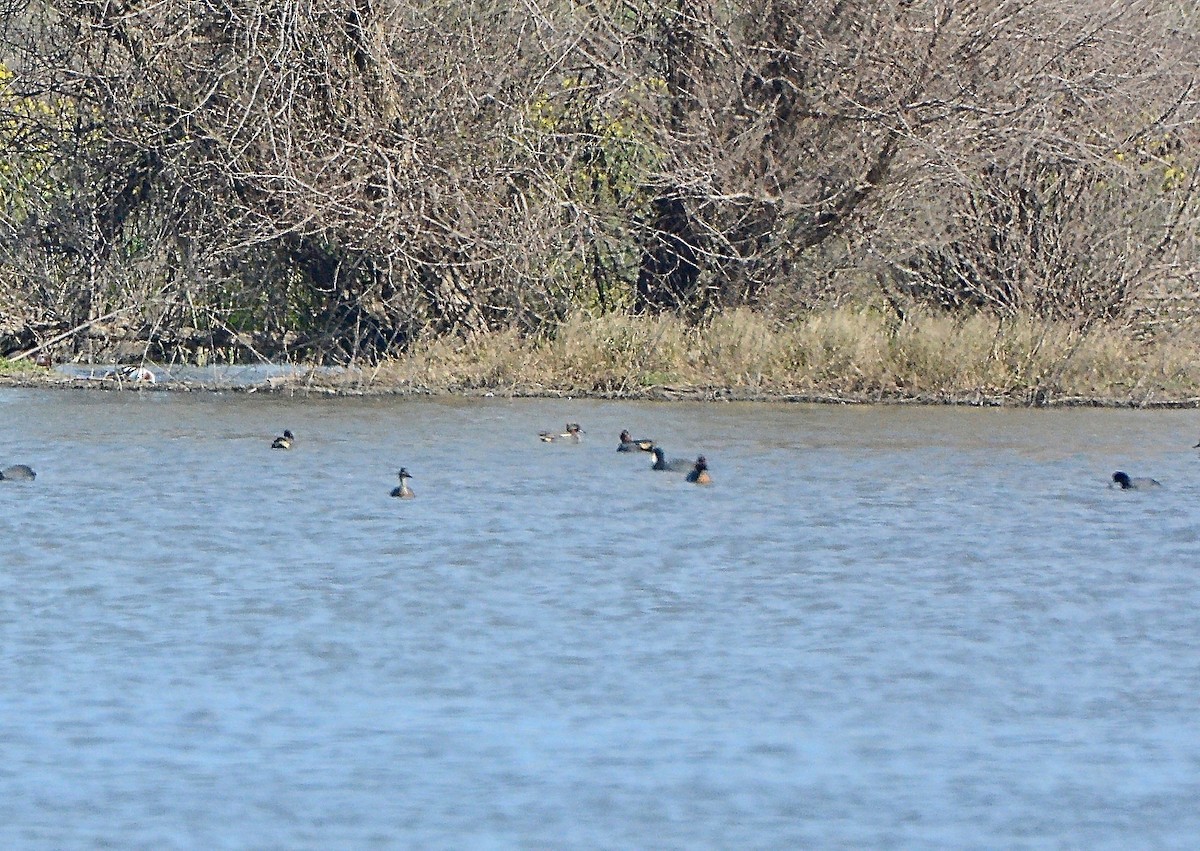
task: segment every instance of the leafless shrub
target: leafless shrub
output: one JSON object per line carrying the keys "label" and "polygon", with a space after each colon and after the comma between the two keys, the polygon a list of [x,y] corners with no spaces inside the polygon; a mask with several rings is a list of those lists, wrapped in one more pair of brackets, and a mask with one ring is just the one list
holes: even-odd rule
{"label": "leafless shrub", "polygon": [[[861,232],[860,253],[881,259],[887,290],[923,297],[945,307],[973,306],[1008,315],[1024,311],[1086,325],[1124,315],[1147,291],[1195,278],[1196,155],[1195,45],[1177,16],[1184,13],[1151,4],[1063,7],[1029,6],[1026,27],[1056,48],[1040,57],[1012,50],[1013,40],[999,39],[996,47],[1008,46],[982,101],[1010,107],[982,110],[978,120],[941,129],[923,145],[909,149],[902,168],[906,175],[888,187],[875,211],[881,220]],[[999,96],[1015,82],[1016,100]]]}
{"label": "leafless shrub", "polygon": [[610,0],[596,3],[374,0],[111,2],[107,0],[9,0],[0,42],[12,75],[0,93],[0,152],[12,166],[1,176],[0,273],[18,294],[0,301],[0,332],[17,348],[88,323],[152,345],[152,353],[220,351],[232,357],[376,358],[435,336],[472,336],[497,327],[548,335],[578,311],[678,311],[693,318],[737,305],[800,306],[880,274],[888,288],[943,303],[1097,318],[1115,315],[1152,282],[1189,280],[1195,245],[1195,8],[1149,3],[886,0],[702,0]]}

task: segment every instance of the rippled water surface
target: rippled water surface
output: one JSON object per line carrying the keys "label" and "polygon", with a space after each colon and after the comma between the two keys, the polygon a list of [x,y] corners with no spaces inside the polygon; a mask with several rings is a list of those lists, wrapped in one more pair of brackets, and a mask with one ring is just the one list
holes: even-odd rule
{"label": "rippled water surface", "polygon": [[[0,464],[30,463],[38,480],[0,486],[0,848],[1192,848],[1200,834],[1200,453],[1195,412],[1049,411],[524,400],[290,400],[274,396],[0,390]],[[659,440],[672,456],[708,455],[715,483],[706,489],[649,469],[648,456],[613,452],[621,428]],[[540,444],[536,432],[577,419],[588,432],[580,446]],[[1161,490],[1123,493],[1105,487],[1114,469],[1161,479]],[[389,499],[400,465],[413,472],[414,501]],[[285,426],[299,436],[291,453],[266,448]]]}

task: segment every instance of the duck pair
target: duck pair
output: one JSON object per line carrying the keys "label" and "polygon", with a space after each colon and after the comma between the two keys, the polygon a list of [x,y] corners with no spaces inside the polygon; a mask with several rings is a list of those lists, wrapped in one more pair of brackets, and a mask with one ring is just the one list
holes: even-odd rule
{"label": "duck pair", "polygon": [[[545,442],[556,442],[561,441],[577,443],[581,441],[581,436],[584,432],[579,423],[567,423],[565,432],[553,432],[545,431],[539,433],[539,439]],[[623,430],[620,434],[620,440],[617,450],[621,452],[642,451],[649,452],[653,449],[654,441],[647,439],[634,439],[628,430]]]}
{"label": "duck pair", "polygon": [[711,484],[712,480],[708,470],[706,457],[702,455],[698,457],[694,463],[679,459],[666,459],[665,454],[661,448],[656,446],[652,448],[655,460],[652,466],[653,471],[679,471],[688,470],[686,481],[698,484]]}
{"label": "duck pair", "polygon": [[661,447],[656,446],[654,441],[649,439],[634,439],[628,430],[622,430],[617,450],[622,452],[643,451],[652,453],[655,459],[651,469],[658,471],[687,471],[686,480],[691,483],[704,484],[711,484],[712,480],[708,470],[706,458],[701,454],[694,463],[680,459],[667,460]]}
{"label": "duck pair", "polygon": [[565,442],[580,443],[583,432],[579,423],[567,423],[565,432],[543,432],[539,433],[539,439],[545,442]]}
{"label": "duck pair", "polygon": [[[406,481],[412,476],[405,468],[401,468],[398,474],[401,484],[392,490],[390,496],[398,498],[410,498],[415,497],[415,493]],[[295,442],[295,436],[290,430],[285,429],[282,435],[278,436],[272,441],[271,449],[291,450]]]}

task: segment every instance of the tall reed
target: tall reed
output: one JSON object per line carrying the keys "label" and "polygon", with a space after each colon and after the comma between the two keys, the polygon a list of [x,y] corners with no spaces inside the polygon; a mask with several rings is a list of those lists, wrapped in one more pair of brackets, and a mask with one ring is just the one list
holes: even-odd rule
{"label": "tall reed", "polygon": [[672,317],[574,316],[544,339],[524,338],[510,331],[417,344],[405,357],[384,364],[371,375],[373,383],[435,388],[642,394],[658,388],[722,388],[744,396],[790,395],[964,399],[974,397],[1025,402],[1067,398],[1124,401],[1181,399],[1200,394],[1200,350],[1189,341],[1171,337],[1140,339],[1122,325],[1094,326],[1085,333],[1071,324],[1027,317],[1001,319],[981,313],[951,315],[915,308],[901,318],[893,311],[858,305],[826,309],[784,324],[744,308],[723,314],[698,327]]}

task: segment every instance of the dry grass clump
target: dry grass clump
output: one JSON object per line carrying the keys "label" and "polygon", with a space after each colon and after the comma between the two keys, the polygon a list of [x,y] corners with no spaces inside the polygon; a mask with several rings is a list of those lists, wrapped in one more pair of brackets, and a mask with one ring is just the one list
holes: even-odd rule
{"label": "dry grass clump", "polygon": [[896,391],[943,395],[970,392],[985,396],[1022,395],[1044,387],[1071,335],[1068,327],[1030,318],[1003,320],[981,314],[956,317],[942,314],[918,313],[898,328],[891,339],[890,352],[891,377]]}
{"label": "dry grass clump", "polygon": [[1019,402],[1069,397],[1135,401],[1192,396],[1200,384],[1200,356],[1188,341],[1169,339],[1138,341],[1122,326],[1098,326],[1084,333],[1071,324],[1026,317],[1005,320],[979,313],[953,315],[914,308],[901,319],[894,311],[858,304],[817,311],[795,322],[783,323],[746,309],[728,312],[697,328],[673,317],[574,316],[546,339],[531,339],[507,330],[463,340],[435,340],[413,348],[409,354],[380,368],[376,381],[444,389],[478,388],[637,393],[658,386],[730,389],[746,395],[837,395],[876,398],[998,399]]}
{"label": "dry grass clump", "polygon": [[377,368],[372,377],[372,381],[388,384],[420,386],[434,388],[492,388],[509,387],[521,382],[535,365],[530,363],[531,345],[514,330],[508,329],[466,339],[447,337],[421,341],[413,345],[403,357],[386,362]]}
{"label": "dry grass clump", "polygon": [[611,314],[592,318],[577,315],[567,320],[544,347],[542,363],[556,378],[544,383],[561,383],[569,387],[603,391],[631,390],[648,386],[690,381],[694,373],[691,363],[694,331],[673,316],[638,317]]}
{"label": "dry grass clump", "polygon": [[1060,381],[1064,395],[1075,395],[1079,397],[1125,399],[1141,402],[1188,399],[1200,395],[1200,342],[1190,336],[1162,336],[1138,343],[1116,333],[1103,332],[1088,335],[1064,362]]}

